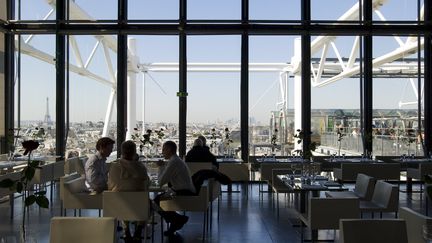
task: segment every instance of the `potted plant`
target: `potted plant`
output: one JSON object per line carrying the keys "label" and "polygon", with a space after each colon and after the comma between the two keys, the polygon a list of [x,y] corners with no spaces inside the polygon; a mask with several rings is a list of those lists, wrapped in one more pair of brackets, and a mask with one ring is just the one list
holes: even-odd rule
{"label": "potted plant", "polygon": [[34,176],[37,169],[42,169],[40,165],[42,161],[34,160],[31,159],[31,155],[33,151],[39,147],[39,142],[32,140],[27,140],[22,143],[22,145],[25,150],[24,155],[28,156],[27,162],[27,166],[22,170],[20,179],[15,180],[9,179],[5,179],[0,182],[0,187],[4,188],[8,188],[12,191],[22,194],[24,199],[21,232],[22,241],[25,242],[27,237],[26,232],[25,224],[26,214],[26,209],[35,203],[42,208],[49,208],[49,201],[45,195],[47,191],[39,191],[35,192],[32,195],[28,194],[30,184]]}
{"label": "potted plant", "polygon": [[[297,155],[301,156],[305,159],[313,159],[313,156],[312,151],[315,151],[316,149],[316,144],[315,142],[311,142],[309,145],[309,147],[303,151],[303,149],[298,149],[293,151],[298,154]],[[303,130],[297,129],[297,134],[294,135],[295,138],[297,138],[297,143],[300,144],[302,143],[304,138],[304,134]],[[309,133],[312,134],[312,132]]]}

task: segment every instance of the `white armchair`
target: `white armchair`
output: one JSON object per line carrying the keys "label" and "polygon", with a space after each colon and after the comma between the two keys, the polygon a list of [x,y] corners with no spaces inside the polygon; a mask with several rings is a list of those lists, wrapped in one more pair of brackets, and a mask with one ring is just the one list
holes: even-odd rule
{"label": "white armchair", "polygon": [[430,224],[432,224],[432,218],[418,213],[411,209],[406,207],[401,207],[399,210],[399,218],[404,219],[406,222],[408,238],[408,242],[411,243],[426,243],[426,241],[423,237],[423,225]]}
{"label": "white armchair", "polygon": [[54,217],[51,219],[50,232],[50,243],[72,243],[81,242],[104,243],[113,243],[117,242],[116,238],[115,223],[115,219],[110,217],[97,218],[89,217]]}
{"label": "white armchair", "polygon": [[340,234],[339,238],[341,243],[382,243],[386,242],[397,243],[408,243],[407,235],[406,224],[405,220],[399,219],[342,219],[340,222]]}

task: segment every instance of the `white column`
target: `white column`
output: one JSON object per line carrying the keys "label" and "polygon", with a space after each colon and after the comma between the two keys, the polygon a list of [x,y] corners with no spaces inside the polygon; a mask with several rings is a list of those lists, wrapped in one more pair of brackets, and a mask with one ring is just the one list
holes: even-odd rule
{"label": "white column", "polygon": [[104,126],[103,130],[102,137],[104,137],[108,136],[109,128],[109,127],[111,120],[112,111],[114,106],[116,94],[116,88],[114,85],[111,89],[111,92],[108,104],[105,118],[104,122]]}
{"label": "white column", "polygon": [[[295,63],[294,76],[294,133],[296,134],[297,133],[297,129],[302,129],[302,117],[301,110],[302,112],[301,96],[302,92],[301,87],[302,87],[301,68],[301,40],[300,38],[296,38],[294,42],[294,56],[291,63]],[[295,150],[300,149],[302,149],[302,144],[298,144],[296,139],[294,143],[294,148]]]}
{"label": "white column", "polygon": [[128,57],[128,63],[127,94],[127,127],[126,140],[130,140],[134,130],[136,127],[136,91],[137,67],[138,59],[136,55],[136,40],[133,38],[129,38],[128,41],[129,56]]}

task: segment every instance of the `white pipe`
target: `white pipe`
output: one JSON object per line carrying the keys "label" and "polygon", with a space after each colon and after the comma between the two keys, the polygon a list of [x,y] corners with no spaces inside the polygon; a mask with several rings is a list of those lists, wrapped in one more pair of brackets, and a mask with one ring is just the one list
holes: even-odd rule
{"label": "white pipe", "polygon": [[110,95],[106,113],[104,122],[104,126],[103,130],[102,137],[105,137],[109,135],[109,126],[111,119],[111,117],[116,95],[116,88],[114,85],[111,89],[111,93]]}
{"label": "white pipe", "polygon": [[[301,99],[302,95],[302,79],[301,74],[302,73],[298,72],[294,74],[294,131],[296,134],[298,129],[302,130],[302,113],[301,115],[302,107]],[[301,56],[301,39],[297,37],[294,41],[294,59],[296,58],[300,58]],[[294,142],[294,150],[298,150],[302,148],[302,145],[297,143],[298,139],[296,138]]]}
{"label": "white pipe", "polygon": [[[137,73],[132,70],[128,69],[127,76],[127,127],[126,140],[130,140],[132,136],[132,133],[136,127],[136,79]],[[136,53],[136,42],[135,38],[128,38],[128,48],[131,55],[128,59],[136,61],[137,58]]]}

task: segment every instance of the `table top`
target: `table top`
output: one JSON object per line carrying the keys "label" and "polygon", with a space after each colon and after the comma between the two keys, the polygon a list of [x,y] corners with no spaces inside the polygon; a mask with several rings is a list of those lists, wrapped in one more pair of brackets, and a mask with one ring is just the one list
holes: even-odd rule
{"label": "table top", "polygon": [[373,159],[361,158],[325,158],[327,159],[323,159],[327,162],[331,162],[331,163],[335,162],[342,163],[381,163],[384,161],[380,160]]}
{"label": "table top", "polygon": [[333,181],[327,179],[329,178],[322,176],[317,176],[315,180],[308,183],[307,184],[305,180],[302,180],[301,175],[294,175],[294,179],[293,181],[291,175],[287,174],[289,175],[278,175],[278,178],[282,180],[286,186],[294,191],[341,191],[348,190],[348,188],[344,187],[343,184]]}
{"label": "table top", "polygon": [[430,158],[407,158],[403,159],[399,158],[394,158],[396,159],[392,159],[392,161],[402,163],[417,163],[432,162],[432,159]]}
{"label": "table top", "polygon": [[217,158],[217,163],[243,163],[243,160],[242,159],[234,158]]}
{"label": "table top", "polygon": [[267,157],[263,158],[257,158],[257,162],[260,163],[297,163],[310,162],[310,160],[308,159],[304,159],[300,157],[294,157],[280,158]]}

